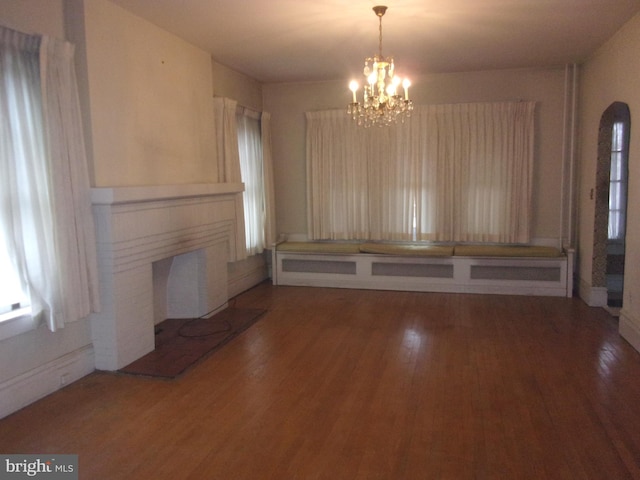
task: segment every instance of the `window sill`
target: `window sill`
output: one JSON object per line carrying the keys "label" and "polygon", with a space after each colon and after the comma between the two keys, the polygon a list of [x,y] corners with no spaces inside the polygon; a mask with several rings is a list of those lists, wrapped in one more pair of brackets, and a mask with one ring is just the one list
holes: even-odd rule
{"label": "window sill", "polygon": [[26,332],[36,328],[36,323],[31,315],[31,307],[27,307],[0,315],[0,341]]}

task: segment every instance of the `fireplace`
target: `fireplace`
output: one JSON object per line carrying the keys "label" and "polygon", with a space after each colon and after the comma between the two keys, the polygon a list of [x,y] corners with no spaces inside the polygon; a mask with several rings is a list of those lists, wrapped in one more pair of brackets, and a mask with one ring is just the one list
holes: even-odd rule
{"label": "fireplace", "polygon": [[[227,305],[227,262],[236,258],[236,253],[243,247],[243,234],[237,234],[243,223],[236,220],[242,217],[242,184],[204,184],[172,186],[99,188],[92,189],[93,210],[96,224],[101,303],[101,311],[90,316],[96,368],[100,370],[117,370],[146,354],[154,349],[154,324],[159,321],[158,315],[174,313],[178,316],[199,316],[222,309]],[[169,270],[177,270],[178,277],[168,275]],[[178,285],[165,291],[170,282]],[[166,294],[166,300],[157,298]]]}

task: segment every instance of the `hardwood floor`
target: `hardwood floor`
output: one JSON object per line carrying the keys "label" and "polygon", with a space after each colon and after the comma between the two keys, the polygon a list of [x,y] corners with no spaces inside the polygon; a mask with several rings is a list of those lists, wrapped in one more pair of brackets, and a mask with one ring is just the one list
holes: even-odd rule
{"label": "hardwood floor", "polygon": [[640,355],[617,334],[617,322],[602,309],[589,308],[578,299],[370,291],[272,286],[266,282],[234,299],[237,306],[269,309],[262,319],[239,337],[176,380],[161,380],[98,372],[0,421],[0,453],[79,453],[81,479],[599,479],[640,479]]}

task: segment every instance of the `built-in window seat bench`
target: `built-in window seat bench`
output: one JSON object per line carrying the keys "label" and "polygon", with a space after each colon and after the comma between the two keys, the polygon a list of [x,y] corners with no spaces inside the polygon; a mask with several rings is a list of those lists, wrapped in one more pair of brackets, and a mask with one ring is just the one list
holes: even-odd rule
{"label": "built-in window seat bench", "polygon": [[574,252],[545,246],[477,245],[437,245],[380,243],[318,242],[285,242],[275,244],[272,253],[272,279],[274,285],[305,286],[412,291],[493,294],[556,296],[572,297]]}

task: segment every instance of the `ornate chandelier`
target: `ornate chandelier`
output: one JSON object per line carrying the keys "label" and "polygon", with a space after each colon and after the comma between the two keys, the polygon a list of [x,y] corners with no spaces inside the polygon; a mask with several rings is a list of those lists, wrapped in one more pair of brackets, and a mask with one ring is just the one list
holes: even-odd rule
{"label": "ornate chandelier", "polygon": [[[387,10],[387,6],[374,6],[373,10],[379,19],[379,51],[377,55],[365,59],[363,73],[367,80],[364,86],[364,98],[362,103],[358,101],[356,93],[359,87],[358,82],[354,80],[350,82],[349,87],[353,94],[353,102],[348,105],[347,112],[358,124],[368,128],[373,125],[386,126],[409,117],[413,108],[413,104],[408,95],[408,89],[411,84],[408,79],[401,80],[395,73],[393,57],[383,57],[382,52],[382,17]],[[399,94],[400,84],[404,91],[404,96]]]}

